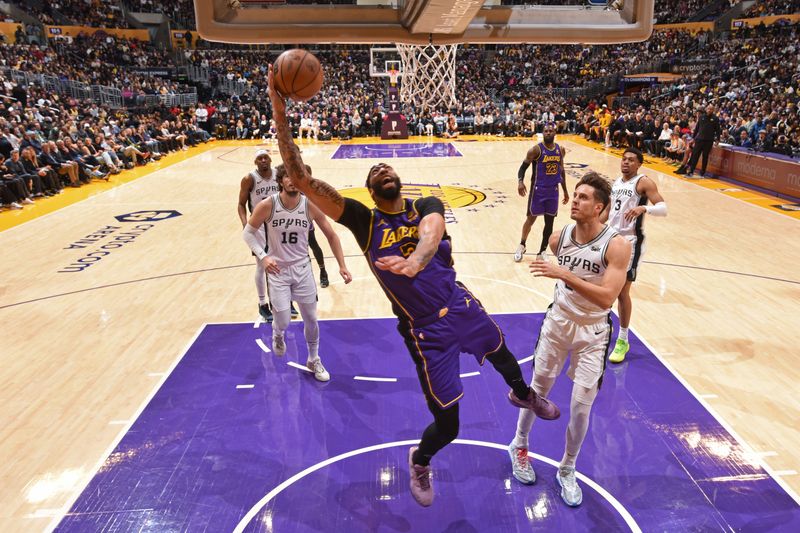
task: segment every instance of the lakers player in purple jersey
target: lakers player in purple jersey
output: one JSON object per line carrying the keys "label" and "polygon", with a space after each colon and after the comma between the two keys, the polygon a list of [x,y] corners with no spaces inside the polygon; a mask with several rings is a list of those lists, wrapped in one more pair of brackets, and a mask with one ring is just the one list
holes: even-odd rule
{"label": "lakers player in purple jersey", "polygon": [[433,500],[430,460],[436,453],[457,437],[459,429],[459,400],[463,394],[459,371],[459,355],[463,352],[473,354],[481,365],[487,359],[511,388],[508,397],[513,405],[532,410],[544,419],[556,419],[560,414],[556,405],[536,394],[525,382],[516,359],[507,348],[501,331],[469,290],[457,281],[453,266],[451,242],[445,231],[444,209],[440,200],[430,196],[413,201],[402,197],[400,179],[392,167],[385,164],[374,165],[368,172],[366,185],[377,208],[371,209],[354,199],[345,199],[330,185],[308,174],[293,139],[286,117],[285,102],[272,87],[272,68],[269,69],[270,95],[281,155],[289,176],[297,188],[328,216],[351,230],[399,320],[398,329],[414,361],[421,386],[434,420],[424,431],[420,443],[409,450],[410,487],[413,496],[420,505],[429,506]]}
{"label": "lakers player in purple jersey", "polygon": [[[521,240],[514,256],[515,262],[520,262],[526,251],[526,242],[531,229],[537,217],[543,215],[545,220],[541,243],[537,255],[541,256],[545,252],[550,236],[553,231],[554,219],[558,211],[558,187],[560,183],[563,193],[562,203],[565,204],[570,200],[566,185],[564,166],[564,157],[567,150],[555,143],[555,124],[549,123],[544,126],[543,133],[543,142],[537,144],[527,151],[526,157],[518,171],[518,194],[523,197],[528,196],[526,219],[522,228]],[[531,188],[529,194],[525,185],[525,174],[530,164],[535,164],[532,179]]]}

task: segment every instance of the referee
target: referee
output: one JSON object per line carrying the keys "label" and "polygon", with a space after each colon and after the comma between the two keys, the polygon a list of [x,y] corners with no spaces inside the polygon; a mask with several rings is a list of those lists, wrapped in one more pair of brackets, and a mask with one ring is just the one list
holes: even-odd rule
{"label": "referee", "polygon": [[714,105],[710,104],[706,107],[705,114],[701,115],[693,132],[694,145],[688,166],[687,177],[691,177],[694,171],[701,154],[702,154],[702,160],[701,175],[705,177],[709,155],[714,144],[718,142],[721,132],[721,127],[719,118],[714,114],[715,110]]}

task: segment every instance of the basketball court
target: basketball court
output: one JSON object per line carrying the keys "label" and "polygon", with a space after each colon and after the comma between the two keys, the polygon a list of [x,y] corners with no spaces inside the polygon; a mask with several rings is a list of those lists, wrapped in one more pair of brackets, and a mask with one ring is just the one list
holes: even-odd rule
{"label": "basketball court", "polygon": [[[577,510],[564,507],[553,484],[566,420],[536,423],[531,439],[538,484],[526,488],[511,478],[506,446],[512,437],[517,411],[504,400],[505,386],[497,376],[464,359],[465,392],[460,440],[436,457],[437,500],[431,513],[417,507],[407,492],[406,447],[428,420],[412,364],[393,326],[389,308],[349,233],[337,225],[355,281],[346,287],[338,279],[320,292],[321,354],[333,378],[324,386],[298,367],[306,360],[299,322],[292,327],[287,356],[278,359],[269,351],[270,327],[258,321],[250,255],[241,238],[235,207],[239,180],[251,167],[256,145],[221,143],[184,160],[179,156],[151,174],[0,233],[4,253],[3,324],[20,325],[3,333],[3,455],[16,458],[3,466],[4,530],[38,530],[51,526],[66,531],[192,530],[305,531],[333,528],[357,531],[414,530],[423,521],[435,530],[513,530],[604,524],[613,529],[797,529],[797,401],[790,393],[798,375],[791,362],[798,312],[797,239],[771,239],[772,255],[757,253],[768,235],[796,235],[796,219],[647,168],[670,205],[670,216],[646,223],[650,244],[640,279],[634,286],[636,343],[625,363],[609,367],[578,468],[584,477],[585,504]],[[459,278],[470,287],[506,330],[510,346],[527,373],[541,315],[551,300],[553,282],[528,275],[526,265],[512,262],[526,200],[516,196],[515,170],[530,141],[454,141],[437,150],[426,142],[402,145],[370,139],[352,144],[302,142],[304,160],[347,195],[364,199],[363,176],[374,160],[372,147],[399,170],[407,195],[438,195],[445,200]],[[568,149],[568,186],[588,167],[610,176],[618,172],[619,158],[558,137]],[[569,381],[559,381],[554,398],[566,406]],[[568,219],[562,210],[556,228]]]}
{"label": "basketball court", "polygon": [[[320,353],[332,380],[320,384],[304,369],[305,347],[300,322],[291,325],[284,358],[271,353],[271,327],[259,320],[253,277],[254,262],[243,240],[236,210],[240,179],[253,168],[256,149],[265,148],[280,162],[276,145],[224,140],[167,157],[137,174],[71,191],[16,213],[0,212],[0,246],[1,402],[0,531],[527,531],[531,530],[676,531],[800,531],[800,455],[797,451],[800,402],[794,393],[800,374],[794,359],[800,310],[798,215],[773,207],[787,202],[716,180],[684,180],[669,174],[670,167],[648,160],[641,170],[655,181],[669,205],[669,217],[647,219],[648,248],[633,291],[632,349],[624,363],[608,366],[577,466],[585,500],[577,509],[563,505],[554,475],[562,452],[567,415],[555,422],[536,421],[530,439],[537,484],[524,487],[512,477],[507,447],[514,434],[517,410],[506,401],[507,388],[498,375],[464,357],[461,372],[465,390],[459,439],[438,454],[433,464],[436,499],[431,508],[419,508],[408,492],[407,451],[429,420],[413,365],[391,318],[391,309],[349,231],[335,223],[354,281],[345,286],[334,272],[334,258],[323,242],[332,285],[319,291]],[[513,262],[527,200],[516,195],[516,171],[532,141],[467,136],[446,142],[419,136],[397,142],[363,138],[343,143],[299,141],[304,161],[346,196],[369,202],[364,180],[370,165],[385,160],[398,171],[407,197],[435,195],[443,200],[457,274],[499,323],[527,378],[541,318],[552,298],[554,281],[530,276],[526,262]],[[565,148],[568,189],[589,169],[614,178],[619,172],[620,154],[598,149],[575,136],[556,136]],[[571,383],[562,376],[551,395],[567,414]],[[255,23],[263,10],[246,9],[227,22]],[[538,243],[543,221],[536,221],[529,240],[529,252]],[[556,231],[569,221],[568,211],[561,205]]]}

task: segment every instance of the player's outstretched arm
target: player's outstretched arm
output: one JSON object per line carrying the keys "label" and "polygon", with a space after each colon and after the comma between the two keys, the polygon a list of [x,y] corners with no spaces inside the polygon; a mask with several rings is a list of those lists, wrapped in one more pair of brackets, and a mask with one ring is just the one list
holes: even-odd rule
{"label": "player's outstretched arm", "polygon": [[325,236],[330,246],[339,267],[339,272],[346,285],[352,281],[352,276],[347,268],[341,243],[339,238],[331,226],[326,216],[313,204],[309,202],[310,215]]}
{"label": "player's outstretched arm", "polygon": [[588,282],[580,278],[567,269],[546,261],[534,261],[530,263],[530,271],[537,277],[541,276],[563,280],[568,286],[593,303],[603,308],[610,308],[619,295],[626,281],[626,274],[631,252],[631,244],[621,236],[615,236],[609,243],[606,253],[607,268],[599,285]]}
{"label": "player's outstretched arm", "polygon": [[303,193],[324,213],[335,220],[339,220],[344,210],[344,198],[330,185],[316,178],[312,178],[305,168],[299,149],[294,143],[286,115],[285,99],[273,88],[273,70],[271,64],[268,71],[269,89],[269,94],[272,105],[273,117],[276,123],[279,148],[288,175],[298,189]]}

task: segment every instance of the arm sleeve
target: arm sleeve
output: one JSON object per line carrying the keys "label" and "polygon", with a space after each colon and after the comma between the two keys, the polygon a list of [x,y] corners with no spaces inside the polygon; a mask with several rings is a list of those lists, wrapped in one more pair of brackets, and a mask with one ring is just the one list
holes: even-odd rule
{"label": "arm sleeve", "polygon": [[518,181],[520,182],[524,181],[525,174],[530,165],[527,161],[523,161],[518,170]]}
{"label": "arm sleeve", "polygon": [[437,198],[431,196],[419,199],[415,201],[414,206],[420,215],[420,219],[424,218],[427,215],[433,213],[437,213],[444,216],[444,207],[442,202]]}
{"label": "arm sleeve", "polygon": [[371,220],[372,219],[371,210],[361,203],[355,200],[346,197],[343,213],[336,222],[343,225],[349,229],[353,234],[358,244],[362,251],[366,249],[369,239]]}
{"label": "arm sleeve", "polygon": [[247,223],[242,233],[243,239],[248,246],[260,261],[267,255],[262,244],[260,244],[258,237],[258,229]]}
{"label": "arm sleeve", "polygon": [[666,217],[668,212],[666,203],[662,201],[655,204],[651,206],[645,206],[646,213],[655,216],[662,217]]}

